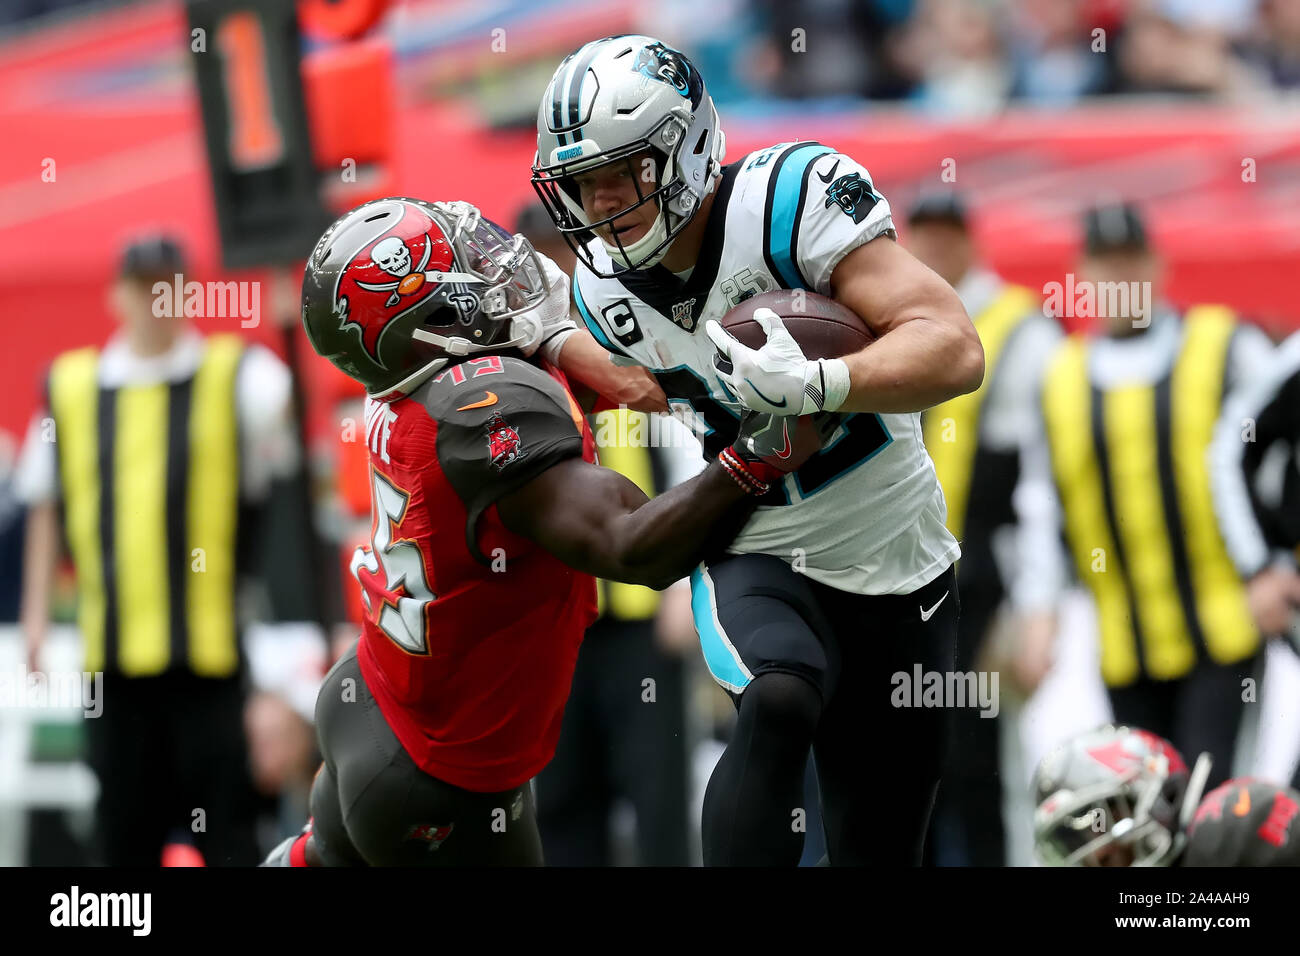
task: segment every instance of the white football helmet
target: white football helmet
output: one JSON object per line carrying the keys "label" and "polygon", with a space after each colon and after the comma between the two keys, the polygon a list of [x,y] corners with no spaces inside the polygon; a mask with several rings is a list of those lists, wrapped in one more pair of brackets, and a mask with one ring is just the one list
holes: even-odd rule
{"label": "white football helmet", "polygon": [[[538,146],[531,179],[557,228],[580,259],[599,276],[613,275],[597,268],[587,244],[597,237],[593,229],[607,225],[646,203],[655,202],[658,211],[653,227],[641,238],[625,245],[608,229],[614,244],[600,237],[616,269],[645,269],[656,265],[712,189],[725,152],[725,139],[712,101],[698,72],[683,54],[648,36],[626,35],[595,40],[564,59],[543,95],[538,114]],[[632,163],[632,158],[647,149],[654,161],[653,188],[643,188],[643,170],[631,169],[639,200],[605,219],[594,221],[584,212],[573,176],[609,163]]]}

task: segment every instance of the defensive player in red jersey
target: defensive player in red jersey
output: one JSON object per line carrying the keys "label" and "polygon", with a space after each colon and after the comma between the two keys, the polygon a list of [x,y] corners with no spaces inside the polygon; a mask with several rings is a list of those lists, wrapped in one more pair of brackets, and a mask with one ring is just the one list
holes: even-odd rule
{"label": "defensive player in red jersey", "polygon": [[367,387],[366,424],[372,498],[373,537],[351,562],[367,609],[360,641],[330,669],[318,696],[316,718],[324,763],[313,786],[309,830],[277,847],[265,865],[538,865],[543,859],[528,782],[553,756],[581,637],[597,613],[593,575],[663,588],[731,541],[770,482],[793,470],[820,448],[823,420],[748,415],[736,443],[697,476],[652,501],[622,475],[596,466],[594,439],[562,373],[535,351],[567,310],[568,282],[553,264],[466,205],[387,198],[355,208],[327,229],[307,262],[302,317],[315,350]]}

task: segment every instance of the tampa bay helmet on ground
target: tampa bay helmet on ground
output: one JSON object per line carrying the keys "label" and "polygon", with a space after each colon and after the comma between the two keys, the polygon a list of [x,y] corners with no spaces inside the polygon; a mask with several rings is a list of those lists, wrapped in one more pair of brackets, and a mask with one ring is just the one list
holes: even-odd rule
{"label": "tampa bay helmet on ground", "polygon": [[1034,774],[1035,815],[1034,820],[1035,849],[1043,864],[1059,866],[1168,866],[1174,862],[1185,845],[1185,832],[1210,772],[1210,758],[1203,753],[1190,773],[1181,755],[1167,740],[1141,729],[1109,724],[1067,740],[1044,758]]}
{"label": "tampa bay helmet on ground", "polygon": [[373,398],[390,399],[409,392],[455,357],[529,347],[540,337],[540,321],[533,310],[546,298],[549,288],[544,269],[528,241],[483,218],[475,207],[464,202],[443,203],[404,198],[385,198],[360,205],[336,220],[322,235],[306,264],[302,290],[302,316],[309,340],[316,351],[363,385]]}
{"label": "tampa bay helmet on ground", "polygon": [[[656,265],[712,189],[726,149],[715,106],[705,90],[703,79],[684,55],[649,36],[611,36],[587,44],[562,61],[543,95],[538,114],[538,145],[533,167],[533,184],[561,234],[585,264],[601,276],[585,244],[597,238],[593,230],[607,225],[646,203],[656,203],[658,211],[654,226],[641,238],[625,245],[611,232],[612,244],[600,237],[616,268],[643,269]],[[640,198],[635,204],[594,222],[584,211],[573,176],[614,161],[629,164]],[[632,166],[633,157],[648,150],[654,161],[653,175]]]}

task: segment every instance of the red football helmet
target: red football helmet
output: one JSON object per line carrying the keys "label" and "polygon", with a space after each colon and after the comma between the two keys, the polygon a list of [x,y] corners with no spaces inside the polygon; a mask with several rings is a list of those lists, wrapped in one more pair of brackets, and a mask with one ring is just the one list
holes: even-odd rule
{"label": "red football helmet", "polygon": [[1168,866],[1177,858],[1186,843],[1186,830],[1210,772],[1210,757],[1203,753],[1190,773],[1183,758],[1167,740],[1144,730],[1110,724],[1071,738],[1046,756],[1035,772],[1034,787],[1037,804],[1034,817],[1035,849],[1042,863],[1061,866]]}
{"label": "red football helmet", "polygon": [[387,198],[360,205],[333,223],[318,242],[306,265],[302,295],[303,321],[314,349],[364,386],[373,398],[384,399],[407,393],[455,357],[532,346],[541,335],[541,321],[535,310],[551,291],[544,268],[529,242],[484,219],[475,207],[467,203],[432,203],[406,198]]}

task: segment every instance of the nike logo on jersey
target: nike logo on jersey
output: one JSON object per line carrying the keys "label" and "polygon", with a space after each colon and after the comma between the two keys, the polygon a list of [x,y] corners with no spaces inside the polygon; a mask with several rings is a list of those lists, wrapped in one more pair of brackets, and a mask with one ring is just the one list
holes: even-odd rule
{"label": "nike logo on jersey", "polygon": [[461,411],[490,406],[494,404],[498,401],[497,395],[490,391],[486,391],[486,399],[460,407],[456,410]]}
{"label": "nike logo on jersey", "polygon": [[818,173],[818,177],[824,184],[830,184],[834,178],[839,164],[839,159],[836,160],[829,173],[825,175]]}
{"label": "nike logo on jersey", "polygon": [[784,408],[787,404],[787,400],[783,398],[778,402],[767,397],[759,390],[753,384],[747,377],[745,381],[753,390],[756,395],[765,402],[777,408]]}
{"label": "nike logo on jersey", "polygon": [[920,607],[921,618],[923,622],[928,621],[934,614],[950,593],[946,590],[945,593],[928,611]]}

